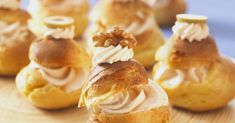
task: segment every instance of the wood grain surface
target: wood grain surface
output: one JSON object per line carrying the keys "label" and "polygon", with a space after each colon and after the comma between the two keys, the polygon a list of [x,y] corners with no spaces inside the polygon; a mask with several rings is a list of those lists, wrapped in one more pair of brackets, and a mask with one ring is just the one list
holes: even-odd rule
{"label": "wood grain surface", "polygon": [[[40,109],[33,106],[23,97],[22,97],[16,89],[15,85],[14,80],[13,78],[6,78],[0,77],[0,123],[85,123],[89,116],[87,111],[85,110],[87,109],[78,109],[77,107],[73,107],[68,109],[51,111],[45,110]],[[172,111],[172,115],[171,119],[172,123],[235,123],[235,101],[233,101],[227,106],[223,108],[213,111],[201,113],[194,113],[178,109],[173,108]]]}

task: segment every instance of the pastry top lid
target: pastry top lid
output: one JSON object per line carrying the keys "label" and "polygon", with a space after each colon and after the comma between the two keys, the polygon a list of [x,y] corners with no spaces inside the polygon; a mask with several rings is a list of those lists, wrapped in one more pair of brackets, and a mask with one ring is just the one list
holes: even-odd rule
{"label": "pastry top lid", "polygon": [[168,42],[161,47],[156,53],[155,59],[160,62],[166,63],[170,68],[179,69],[186,69],[194,67],[196,68],[202,66],[203,66],[207,67],[217,59],[219,54],[218,51],[215,41],[212,37],[209,36],[208,38],[204,39],[200,42],[193,42],[191,43],[187,41],[183,40],[178,37],[173,35]]}
{"label": "pastry top lid", "polygon": [[65,39],[53,40],[52,38],[48,38],[46,39],[40,39],[36,41],[34,41],[30,47],[29,56],[30,60],[35,62],[45,67],[52,68],[56,68],[65,66],[74,67],[82,67],[87,65],[91,63],[88,62],[90,60],[88,55],[85,50],[74,41],[70,39]]}
{"label": "pastry top lid", "polygon": [[178,14],[176,17],[178,22],[193,23],[203,23],[201,24],[206,23],[207,23],[208,19],[208,17],[199,15],[187,14]]}
{"label": "pastry top lid", "polygon": [[124,49],[124,47],[133,48],[137,43],[137,41],[134,36],[129,33],[126,32],[118,26],[113,26],[115,27],[106,33],[102,32],[104,33],[99,33],[93,37],[93,41],[94,41],[96,47],[108,47],[112,45],[113,46],[121,45]]}

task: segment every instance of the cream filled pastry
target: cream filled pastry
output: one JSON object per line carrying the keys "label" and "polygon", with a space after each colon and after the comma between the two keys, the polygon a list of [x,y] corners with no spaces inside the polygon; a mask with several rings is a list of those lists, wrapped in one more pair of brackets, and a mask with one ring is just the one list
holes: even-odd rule
{"label": "cream filled pastry", "polygon": [[41,36],[44,34],[43,23],[43,19],[50,16],[66,16],[70,17],[74,19],[74,21],[75,35],[76,38],[79,38],[85,30],[88,24],[88,17],[89,5],[88,0],[31,0],[29,1],[28,10],[31,15],[32,15],[32,19],[29,22],[29,26],[32,31],[39,36]]}
{"label": "cream filled pastry", "polygon": [[178,14],[177,17],[177,21],[173,27],[173,34],[170,40],[157,51],[156,56],[156,60],[159,62],[154,66],[153,75],[153,79],[161,85],[165,89],[169,96],[171,102],[174,106],[183,108],[194,111],[204,111],[216,109],[221,107],[225,105],[234,98],[234,94],[235,90],[232,88],[235,84],[233,81],[235,79],[233,75],[235,71],[235,64],[228,59],[220,55],[214,40],[210,35],[209,30],[207,23],[208,18],[204,16],[185,14]]}
{"label": "cream filled pastry", "polygon": [[30,52],[29,56],[31,61],[29,65],[24,68],[16,77],[16,83],[17,87],[22,94],[27,97],[28,100],[35,105],[41,108],[50,109],[56,109],[65,108],[74,105],[78,102],[81,91],[81,89],[89,74],[90,64],[90,59],[88,55],[83,48],[79,45],[73,40],[74,32],[72,31],[73,27],[73,19],[68,17],[57,16],[49,17],[44,20],[46,26],[44,31],[43,38],[36,41],[32,44],[30,48]]}
{"label": "cream filled pastry", "polygon": [[166,94],[162,88],[150,79],[148,79],[147,73],[142,65],[140,65],[137,61],[133,60],[133,52],[132,48],[136,45],[136,41],[134,37],[128,33],[123,31],[120,27],[114,27],[114,29],[106,33],[100,33],[94,36],[93,39],[95,43],[95,50],[102,48],[103,52],[98,57],[94,54],[93,60],[95,64],[93,69],[88,80],[83,88],[82,93],[80,98],[79,107],[84,105],[91,111],[92,115],[88,122],[92,123],[96,122],[105,123],[116,123],[120,122],[127,123],[148,123],[152,122],[157,123],[169,123],[169,115],[168,98]]}
{"label": "cream filled pastry", "polygon": [[1,0],[0,3],[0,29],[1,27],[0,34],[0,75],[13,76],[17,74],[21,68],[25,66],[29,63],[28,54],[29,47],[31,43],[34,39],[34,35],[30,32],[27,26],[27,22],[30,17],[28,13],[21,9],[20,8],[20,0]]}
{"label": "cream filled pastry", "polygon": [[144,1],[153,8],[155,16],[156,21],[157,21],[160,26],[169,26],[173,25],[176,19],[176,15],[179,14],[185,13],[187,6],[186,1],[184,0],[142,0]]}
{"label": "cream filled pastry", "polygon": [[154,15],[151,8],[145,3],[141,0],[103,0],[99,1],[90,14],[91,25],[88,29],[86,34],[88,49],[91,54],[95,53],[94,48],[94,44],[92,40],[92,35],[98,32],[102,32],[107,31],[114,26],[118,25],[125,29],[127,33],[128,32],[133,34],[139,43],[133,49],[135,54],[134,58],[141,62],[145,67],[149,67],[153,65],[155,61],[154,60],[154,55],[156,50],[164,43],[164,39],[155,21]]}

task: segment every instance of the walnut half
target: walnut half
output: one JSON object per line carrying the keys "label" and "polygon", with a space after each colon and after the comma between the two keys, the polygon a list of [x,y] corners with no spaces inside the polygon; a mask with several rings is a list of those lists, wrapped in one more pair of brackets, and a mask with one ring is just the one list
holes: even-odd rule
{"label": "walnut half", "polygon": [[137,43],[137,41],[133,35],[124,31],[121,27],[117,26],[114,26],[110,31],[99,33],[93,36],[93,40],[95,44],[96,47],[108,47],[112,45],[114,46],[121,45],[123,47],[133,48]]}

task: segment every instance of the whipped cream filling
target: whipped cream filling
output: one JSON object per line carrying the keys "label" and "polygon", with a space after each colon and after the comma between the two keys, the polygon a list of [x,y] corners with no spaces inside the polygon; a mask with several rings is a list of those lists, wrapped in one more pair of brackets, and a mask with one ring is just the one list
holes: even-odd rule
{"label": "whipped cream filling", "polygon": [[0,21],[0,44],[10,45],[15,43],[17,41],[24,41],[26,38],[29,32],[28,33],[28,29],[27,25],[21,25],[20,22],[16,22],[11,24],[8,24],[2,21]]}
{"label": "whipped cream filling", "polygon": [[[139,35],[147,31],[147,30],[151,30],[155,25],[155,21],[154,16],[149,16],[145,21],[144,23],[141,23],[137,21],[132,22],[129,26],[126,27],[126,31],[130,33],[131,33],[136,36],[137,35]],[[142,15],[140,13],[136,13],[140,16]]]}
{"label": "whipped cream filling", "polygon": [[18,0],[0,0],[0,8],[8,8],[6,9],[16,10],[20,8],[20,1]]}
{"label": "whipped cream filling", "polygon": [[173,34],[178,36],[182,39],[184,40],[186,39],[190,42],[196,41],[200,41],[208,37],[209,35],[209,28],[207,24],[193,23],[180,22],[176,22],[172,29],[173,30]]}
{"label": "whipped cream filling", "polygon": [[208,70],[206,67],[202,67],[196,68],[193,67],[189,69],[179,70],[181,69],[172,70],[174,69],[167,68],[169,67],[165,65],[161,65],[155,73],[153,78],[158,81],[163,82],[162,85],[168,88],[174,88],[185,82],[202,82],[206,79]]}
{"label": "whipped cream filling", "polygon": [[133,58],[134,54],[134,52],[132,48],[130,50],[128,47],[122,48],[122,46],[120,45],[116,46],[112,46],[112,45],[108,47],[95,47],[94,49],[93,60],[92,58],[93,65],[96,65],[102,63],[109,63],[111,64],[118,61],[127,61],[132,58]]}
{"label": "whipped cream filling", "polygon": [[70,26],[72,27],[62,28],[57,28],[55,29],[47,27],[44,28],[44,32],[43,37],[46,37],[51,36],[56,39],[73,39],[75,34],[74,33],[74,26]]}
{"label": "whipped cream filling", "polygon": [[75,34],[74,31],[75,27],[73,26],[65,28],[57,28],[53,29],[55,28],[50,28],[45,26],[44,28],[44,32],[43,37],[46,37],[51,36],[56,39],[73,39]]}
{"label": "whipped cream filling", "polygon": [[49,68],[42,66],[37,63],[33,61],[32,60],[29,66],[30,67],[34,69],[36,69],[41,73],[42,77],[50,83],[57,86],[62,87],[66,92],[70,92],[75,91],[78,89],[82,88],[83,85],[86,80],[89,73],[87,70],[81,69],[80,70],[69,67],[53,68]]}
{"label": "whipped cream filling", "polygon": [[105,114],[120,114],[132,112],[139,112],[149,110],[163,106],[167,106],[168,104],[168,97],[167,95],[161,87],[151,80],[149,80],[149,84],[141,86],[136,89],[130,89],[132,90],[120,92],[115,94],[98,104],[97,105],[101,112]]}

